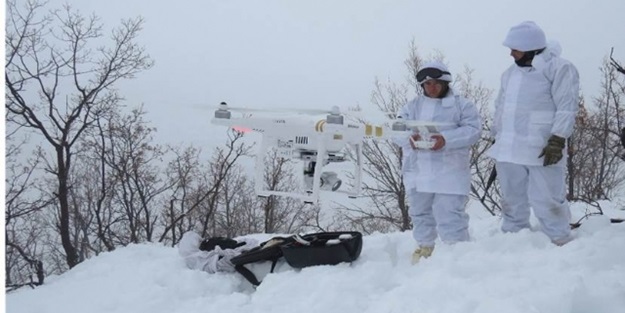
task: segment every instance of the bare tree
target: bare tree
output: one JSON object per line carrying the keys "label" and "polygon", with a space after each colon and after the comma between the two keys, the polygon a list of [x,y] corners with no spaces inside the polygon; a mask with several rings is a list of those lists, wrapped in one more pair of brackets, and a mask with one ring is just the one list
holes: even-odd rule
{"label": "bare tree", "polygon": [[203,173],[199,158],[200,154],[200,150],[191,146],[183,149],[173,148],[171,150],[174,154],[174,158],[169,162],[165,171],[166,179],[172,187],[168,196],[164,198],[162,217],[161,222],[165,231],[161,234],[160,242],[165,238],[169,238],[173,243],[177,243],[184,232],[191,230],[193,226],[191,219],[187,217],[188,209],[188,205],[192,206],[195,202],[191,200],[203,193],[202,189],[206,188],[205,181],[202,177]]}
{"label": "bare tree", "polygon": [[[10,144],[5,151],[6,168],[5,189],[5,270],[6,278],[5,285],[8,291],[27,285],[34,286],[43,284],[45,276],[44,265],[42,258],[42,249],[37,245],[37,241],[42,237],[43,228],[35,222],[37,213],[49,206],[52,200],[39,190],[39,184],[34,174],[41,159],[39,154],[35,153],[33,157],[27,158],[26,163],[19,162],[20,152],[20,144],[16,145]],[[11,142],[8,136],[6,142]]]}
{"label": "bare tree", "polygon": [[[619,115],[617,118],[617,132],[620,137],[621,144],[625,149],[625,122]],[[621,74],[625,75],[625,68],[618,63],[613,57],[614,50],[612,47],[610,55],[610,64]],[[621,94],[625,94],[625,84],[622,83],[618,85]],[[615,102],[616,110],[617,112],[621,112],[623,110],[618,102]],[[621,159],[625,160],[625,154],[621,155]]]}
{"label": "bare tree", "polygon": [[111,46],[92,49],[90,44],[94,44],[104,35],[97,16],[86,18],[69,7],[40,16],[44,5],[34,0],[28,0],[22,8],[17,7],[17,1],[8,0],[7,5],[5,75],[7,122],[15,123],[37,131],[55,152],[47,171],[56,177],[57,184],[55,194],[58,205],[60,221],[60,235],[67,263],[70,268],[78,264],[79,258],[70,234],[70,216],[71,212],[69,176],[76,142],[101,114],[114,108],[120,99],[113,86],[121,80],[132,78],[138,73],[151,67],[152,63],[142,47],[135,43],[144,21],[140,18],[122,21],[121,26],[111,32]]}
{"label": "bare tree", "polygon": [[230,174],[240,169],[237,165],[237,161],[245,156],[249,156],[252,147],[243,141],[243,133],[232,130],[228,130],[228,140],[224,147],[219,147],[214,150],[213,156],[210,160],[207,173],[208,187],[204,192],[197,205],[190,208],[198,220],[197,230],[203,238],[210,234],[214,236],[221,235],[217,233],[217,222],[215,216],[220,205],[220,196],[224,187],[223,183]]}
{"label": "bare tree", "polygon": [[109,127],[108,121],[113,121],[112,116],[117,116],[116,112],[112,112],[95,121],[94,129],[88,132],[89,136],[81,139],[81,152],[73,172],[74,177],[80,177],[82,182],[73,189],[81,189],[74,193],[72,197],[82,197],[81,205],[87,207],[80,210],[84,214],[91,214],[92,224],[88,225],[82,222],[82,226],[91,228],[90,235],[96,237],[91,240],[95,253],[114,250],[116,246],[115,224],[120,220],[121,213],[116,209],[113,203],[114,191],[118,183],[109,164],[110,154],[110,137],[107,131]]}
{"label": "bare tree", "polygon": [[241,174],[243,170],[237,162],[243,157],[248,155],[251,147],[243,141],[243,134],[235,131],[228,131],[228,139],[225,148],[219,147],[214,150],[211,162],[206,164],[200,161],[200,151],[190,146],[181,152],[176,151],[176,157],[169,163],[167,171],[167,179],[173,183],[172,193],[165,200],[165,208],[163,222],[164,231],[159,241],[169,241],[173,244],[177,243],[184,232],[194,230],[202,235],[227,236],[232,237],[243,233],[244,225],[254,228],[242,220],[238,220],[240,211],[249,210],[254,206],[248,196],[252,194],[246,181],[246,177]]}
{"label": "bare tree", "polygon": [[113,189],[115,204],[122,208],[124,229],[128,231],[127,236],[120,244],[137,243],[143,241],[152,241],[154,233],[154,228],[158,215],[155,211],[155,198],[171,187],[171,183],[161,181],[159,163],[164,154],[163,150],[159,145],[153,144],[152,135],[155,129],[147,126],[143,118],[145,112],[141,109],[134,110],[130,115],[110,119],[108,132],[110,147],[106,154],[106,163],[112,170],[112,174],[117,182],[117,188]]}
{"label": "bare tree", "polygon": [[496,211],[501,211],[499,203],[500,195],[498,187],[495,183],[492,187],[488,186],[489,180],[494,169],[494,162],[490,157],[486,156],[486,152],[492,145],[492,140],[490,137],[490,127],[492,123],[491,116],[488,106],[492,98],[493,90],[487,88],[480,82],[475,82],[473,78],[474,70],[466,66],[464,71],[455,76],[454,88],[461,95],[475,104],[482,119],[482,125],[483,129],[481,139],[471,147],[471,155],[470,159],[472,174],[472,182],[470,195],[475,199],[479,200],[487,211],[494,216]]}
{"label": "bare tree", "polygon": [[595,98],[592,107],[588,108],[582,98],[580,102],[580,108],[577,118],[576,128],[570,140],[569,187],[569,198],[573,200],[580,200],[588,202],[605,199],[610,199],[625,181],[625,176],[623,172],[623,164],[620,159],[623,153],[623,148],[620,142],[619,130],[625,117],[625,111],[621,105],[625,95],[625,77],[618,75],[617,70],[609,64],[606,58],[601,69],[603,75],[602,84],[602,92],[600,96]]}
{"label": "bare tree", "polygon": [[114,251],[116,243],[112,238],[115,223],[120,218],[114,218],[120,216],[112,201],[112,190],[113,186],[109,175],[110,169],[102,168],[97,153],[90,149],[77,154],[72,171],[72,188],[70,192],[70,199],[73,208],[71,220],[75,230],[74,241],[77,245],[80,260],[88,259],[92,254],[98,255],[102,251]]}
{"label": "bare tree", "polygon": [[144,119],[145,111],[140,107],[126,114],[114,112],[101,116],[80,140],[71,177],[76,182],[71,191],[71,200],[73,204],[72,223],[76,229],[75,240],[79,247],[81,260],[91,252],[112,251],[116,246],[145,241],[152,241],[159,213],[160,195],[171,187],[161,174],[161,160],[165,153],[162,147],[152,143],[155,129],[149,126]]}
{"label": "bare tree", "polygon": [[231,238],[242,235],[253,233],[262,233],[264,228],[263,218],[263,214],[254,191],[253,183],[241,168],[234,171],[224,179],[221,197],[221,204],[215,216],[217,223],[217,228],[216,232]]}
{"label": "bare tree", "polygon": [[[292,223],[293,219],[292,213],[305,209],[305,204],[288,197],[277,197],[273,195],[259,200],[264,216],[264,233],[274,233],[278,231],[291,232],[293,227]],[[287,158],[280,157],[277,149],[272,149],[264,157],[265,163],[269,165],[263,169],[264,187],[269,190],[298,192],[302,188],[293,188],[293,186],[300,186],[301,182],[297,181],[294,174],[294,162]]]}

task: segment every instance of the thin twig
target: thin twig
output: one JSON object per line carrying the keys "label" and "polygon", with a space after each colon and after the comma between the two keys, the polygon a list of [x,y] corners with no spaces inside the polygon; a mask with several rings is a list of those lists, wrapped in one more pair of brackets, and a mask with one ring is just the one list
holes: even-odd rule
{"label": "thin twig", "polygon": [[610,55],[611,65],[614,66],[617,71],[625,75],[625,68],[624,68],[613,58],[613,54],[614,48],[612,47]]}

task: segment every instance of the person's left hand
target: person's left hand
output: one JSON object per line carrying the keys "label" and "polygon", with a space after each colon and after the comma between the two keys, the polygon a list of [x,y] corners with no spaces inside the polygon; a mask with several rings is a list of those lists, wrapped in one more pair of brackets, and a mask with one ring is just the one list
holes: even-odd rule
{"label": "person's left hand", "polygon": [[434,146],[431,149],[431,150],[436,151],[441,149],[445,146],[446,142],[444,137],[440,134],[434,134],[430,136],[431,140],[434,140],[435,142]]}
{"label": "person's left hand", "polygon": [[538,156],[539,158],[544,157],[543,164],[545,166],[553,165],[559,162],[563,157],[563,150],[566,144],[566,139],[562,137],[556,135],[552,135],[548,140],[547,145],[543,149],[540,155]]}

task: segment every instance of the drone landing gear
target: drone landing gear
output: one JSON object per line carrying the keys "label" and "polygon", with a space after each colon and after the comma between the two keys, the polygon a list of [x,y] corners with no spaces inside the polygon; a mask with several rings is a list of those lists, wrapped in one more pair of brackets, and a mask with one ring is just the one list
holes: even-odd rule
{"label": "drone landing gear", "polygon": [[304,164],[304,172],[303,170],[304,178],[304,183],[305,189],[308,194],[312,194],[313,187],[314,177],[316,162],[312,161],[305,161]]}

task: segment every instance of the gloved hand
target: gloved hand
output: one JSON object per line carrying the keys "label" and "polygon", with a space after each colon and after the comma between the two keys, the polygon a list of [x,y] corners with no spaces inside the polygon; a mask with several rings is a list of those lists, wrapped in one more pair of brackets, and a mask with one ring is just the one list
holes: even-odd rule
{"label": "gloved hand", "polygon": [[418,134],[413,134],[410,138],[410,144],[413,149],[429,149],[435,151],[442,149],[445,146],[446,142],[445,138],[440,134],[433,134],[428,137],[431,138],[417,148],[416,142],[422,141],[424,139]]}
{"label": "gloved hand", "polygon": [[417,149],[415,142],[419,141],[421,140],[421,136],[417,133],[410,135],[409,141],[412,148],[413,149]]}
{"label": "gloved hand", "polygon": [[563,155],[562,152],[565,146],[566,139],[553,134],[548,140],[547,145],[543,149],[541,153],[537,158],[544,157],[543,165],[546,166],[555,164],[562,159]]}
{"label": "gloved hand", "polygon": [[435,143],[431,149],[432,150],[437,151],[441,149],[445,146],[446,142],[445,138],[440,134],[435,134],[430,137],[434,140],[435,140]]}

